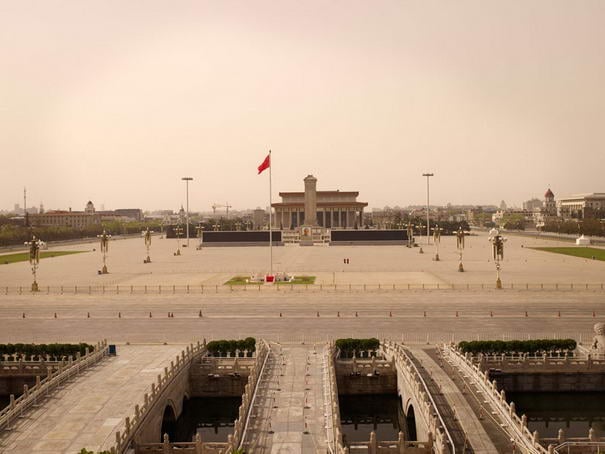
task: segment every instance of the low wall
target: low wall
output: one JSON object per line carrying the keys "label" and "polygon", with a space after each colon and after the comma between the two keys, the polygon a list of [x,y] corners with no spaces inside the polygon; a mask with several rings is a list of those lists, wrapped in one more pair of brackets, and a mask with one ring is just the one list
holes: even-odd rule
{"label": "low wall", "polygon": [[[218,247],[223,246],[267,246],[269,243],[269,231],[209,231],[203,233],[202,244],[203,247],[210,247],[214,246]],[[273,231],[271,236],[273,241],[273,246],[279,246],[283,245],[281,231]]]}
{"label": "low wall", "polygon": [[513,392],[605,392],[605,374],[598,372],[566,372],[562,371],[556,372],[517,372],[499,371],[489,370],[489,376],[490,380],[496,380],[499,389],[503,389],[506,393]]}
{"label": "low wall", "polygon": [[402,245],[407,244],[408,241],[407,230],[368,230],[361,229],[359,230],[331,230],[331,245]]}
{"label": "low wall", "polygon": [[335,365],[337,385],[339,395],[357,395],[380,394],[397,394],[397,376],[396,371],[391,362],[372,358],[365,360],[336,360]]}

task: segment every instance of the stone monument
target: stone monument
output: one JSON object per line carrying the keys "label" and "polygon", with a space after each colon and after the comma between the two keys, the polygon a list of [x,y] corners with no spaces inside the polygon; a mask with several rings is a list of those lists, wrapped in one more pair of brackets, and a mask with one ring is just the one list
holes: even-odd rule
{"label": "stone monument", "polygon": [[314,243],[313,239],[314,227],[317,227],[317,179],[312,175],[308,175],[304,180],[305,189],[304,194],[304,213],[305,215],[304,222],[300,229],[300,246],[312,246]]}

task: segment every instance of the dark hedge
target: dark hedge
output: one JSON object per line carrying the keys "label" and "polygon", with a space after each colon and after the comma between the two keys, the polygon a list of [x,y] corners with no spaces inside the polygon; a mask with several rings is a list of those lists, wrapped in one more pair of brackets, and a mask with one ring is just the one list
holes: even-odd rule
{"label": "dark hedge", "polygon": [[461,341],[458,345],[462,352],[476,354],[480,353],[495,354],[527,353],[531,354],[561,351],[571,351],[575,349],[578,343],[573,339],[538,339],[534,340],[524,340],[500,341],[496,340],[490,341]]}
{"label": "dark hedge", "polygon": [[72,344],[25,344],[20,343],[16,344],[0,344],[0,355],[5,354],[9,354],[11,355],[16,353],[28,356],[33,355],[43,355],[58,356],[56,357],[75,355],[79,351],[81,355],[85,355],[85,349],[88,347],[90,351],[93,351],[95,347],[86,343]]}
{"label": "dark hedge", "polygon": [[352,355],[353,351],[373,351],[379,348],[380,343],[378,339],[374,338],[363,339],[349,338],[335,340],[335,344],[338,349],[346,356]]}
{"label": "dark hedge", "polygon": [[219,353],[224,356],[228,353],[235,354],[236,350],[240,350],[240,353],[247,349],[250,354],[256,350],[256,343],[255,338],[249,337],[242,340],[218,340],[212,341],[207,343],[206,347],[209,352],[213,355]]}

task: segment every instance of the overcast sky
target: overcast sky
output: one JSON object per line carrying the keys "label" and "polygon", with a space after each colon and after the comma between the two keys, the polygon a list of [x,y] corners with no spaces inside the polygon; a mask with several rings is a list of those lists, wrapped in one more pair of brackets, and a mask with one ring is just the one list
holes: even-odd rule
{"label": "overcast sky", "polygon": [[318,177],[318,189],[359,190],[361,199],[374,207],[425,203],[426,185],[421,173],[432,170],[431,201],[435,203],[518,204],[551,188],[557,196],[581,192],[605,192],[605,0],[530,0],[266,1],[0,0],[0,209],[22,202],[23,186],[28,187],[28,205],[82,210],[87,200],[107,209],[125,207],[178,209],[186,197],[182,176],[191,176],[190,209],[209,210],[212,204],[229,202],[235,209],[268,205],[268,172],[258,176],[256,170],[270,147],[273,151],[273,193],[302,190],[306,174]]}

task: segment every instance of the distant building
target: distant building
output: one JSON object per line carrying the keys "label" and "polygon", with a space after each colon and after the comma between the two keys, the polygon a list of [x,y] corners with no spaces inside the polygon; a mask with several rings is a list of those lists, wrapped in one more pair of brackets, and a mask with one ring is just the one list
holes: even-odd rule
{"label": "distant building", "polygon": [[557,208],[554,194],[549,187],[544,196],[543,212],[545,216],[557,216]]}
{"label": "distant building", "polygon": [[540,210],[543,208],[544,203],[545,202],[537,198],[534,198],[523,202],[523,209],[527,211],[531,211]]}
{"label": "distant building", "polygon": [[578,219],[591,218],[595,217],[600,218],[605,217],[605,193],[588,193],[586,194],[579,194],[559,199],[556,203],[557,214],[564,218],[574,218]]}
{"label": "distant building", "polygon": [[142,210],[138,209],[120,209],[108,211],[97,211],[92,201],[89,200],[86,205],[84,211],[72,211],[71,208],[67,211],[57,210],[50,211],[43,213],[29,215],[29,221],[32,226],[62,226],[80,229],[88,227],[92,225],[98,225],[103,221],[111,221],[115,220],[128,221],[141,221],[143,218]]}
{"label": "distant building", "polygon": [[363,210],[368,204],[364,202],[357,202],[358,192],[337,190],[329,191],[316,191],[317,178],[309,174],[304,180],[305,186],[305,192],[280,192],[281,202],[273,203],[271,207],[275,209],[275,214],[272,225],[276,228],[291,229],[303,226],[319,226],[327,228],[338,228],[342,229],[361,228],[363,223]]}
{"label": "distant building", "polygon": [[29,215],[29,221],[32,226],[45,226],[70,227],[78,229],[82,229],[94,225],[98,225],[101,223],[101,219],[100,215],[94,213],[90,214],[82,211],[78,212],[66,211],[49,211],[42,214]]}

